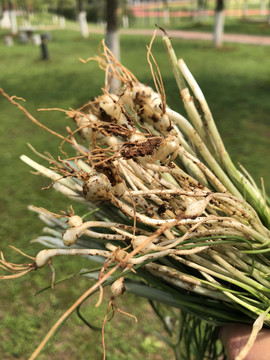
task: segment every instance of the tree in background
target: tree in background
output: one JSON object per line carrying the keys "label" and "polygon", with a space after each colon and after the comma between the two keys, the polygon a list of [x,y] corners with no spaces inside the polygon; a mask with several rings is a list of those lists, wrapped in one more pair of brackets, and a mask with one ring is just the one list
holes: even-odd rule
{"label": "tree in background", "polygon": [[214,30],[213,39],[215,47],[221,47],[223,43],[224,25],[224,16],[223,12],[224,8],[224,0],[217,0],[216,3],[215,15],[214,26]]}
{"label": "tree in background", "polygon": [[267,21],[270,26],[270,0],[269,0],[268,9],[268,21]]}
{"label": "tree in background", "polygon": [[11,34],[15,35],[16,33],[17,35],[18,29],[17,25],[16,10],[14,9],[14,5],[12,0],[9,0],[8,3],[9,14],[10,18],[11,30]]}
{"label": "tree in background", "polygon": [[88,28],[86,12],[84,8],[84,1],[82,0],[77,0],[78,14],[78,20],[80,28],[81,33],[83,37],[87,38],[88,36]]}
{"label": "tree in background", "polygon": [[242,15],[244,18],[247,17],[248,5],[248,1],[246,0],[243,1]]}
{"label": "tree in background", "polygon": [[163,4],[163,13],[164,23],[165,25],[169,25],[170,23],[170,14],[169,9],[168,0],[162,0]]}
{"label": "tree in background", "polygon": [[[118,0],[106,0],[106,38],[105,43],[106,41],[106,46],[111,50],[117,60],[120,61],[120,46],[118,28],[118,21],[117,14],[118,4]],[[110,92],[116,92],[120,85],[120,82],[115,79],[112,80]]]}
{"label": "tree in background", "polygon": [[58,0],[57,3],[57,8],[56,10],[57,14],[61,16],[63,13],[64,0]]}
{"label": "tree in background", "polygon": [[197,19],[196,19],[198,23],[201,23],[206,20],[207,15],[206,14],[207,4],[207,0],[197,0]]}
{"label": "tree in background", "polygon": [[107,47],[111,50],[118,61],[120,61],[120,49],[119,42],[118,25],[117,12],[118,4],[118,0],[107,0],[106,3],[106,25],[107,23],[106,32],[106,43]]}

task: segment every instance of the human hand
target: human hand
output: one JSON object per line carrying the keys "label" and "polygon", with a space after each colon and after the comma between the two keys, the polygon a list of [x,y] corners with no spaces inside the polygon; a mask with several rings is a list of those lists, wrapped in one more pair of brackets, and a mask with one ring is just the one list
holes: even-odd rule
{"label": "human hand", "polygon": [[[234,360],[241,350],[246,344],[249,338],[250,334],[252,330],[252,326],[248,325],[240,324],[230,324],[222,327],[220,331],[219,337],[225,348],[227,356],[227,360]],[[243,360],[270,360],[270,330],[262,328],[258,334],[255,342],[248,354]]]}

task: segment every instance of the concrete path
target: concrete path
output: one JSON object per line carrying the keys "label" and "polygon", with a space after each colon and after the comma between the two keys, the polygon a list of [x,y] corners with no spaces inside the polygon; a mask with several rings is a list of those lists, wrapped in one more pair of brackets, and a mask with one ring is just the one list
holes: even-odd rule
{"label": "concrete path", "polygon": [[[232,43],[236,43],[257,45],[261,45],[270,46],[270,36],[258,36],[254,35],[234,34],[228,34],[224,33],[224,42]],[[168,30],[167,32],[170,37],[175,38],[179,38],[189,40],[200,40],[213,41],[213,34],[209,32],[190,31],[178,30]],[[119,34],[132,35],[145,35],[152,36],[154,32],[154,29],[121,29]],[[105,34],[105,30],[101,28],[93,28],[89,27],[89,34],[94,33]],[[157,35],[162,35],[162,33],[158,31]]]}
{"label": "concrete path", "polygon": [[[270,45],[270,36],[243,35],[237,34],[227,34],[225,33],[223,38],[225,42],[245,44],[260,45]],[[175,38],[190,40],[204,40],[213,41],[213,34],[211,33],[196,31],[171,30],[170,30],[166,31],[170,37]],[[121,34],[139,35],[152,35],[154,30],[132,29],[127,29],[125,30],[121,30]]]}
{"label": "concrete path", "polygon": [[[270,36],[262,36],[234,34],[228,34],[224,33],[224,42],[235,43],[270,46]],[[213,41],[213,35],[212,33],[193,31],[171,30],[166,31],[170,37],[175,38],[179,38],[189,40],[202,40]],[[145,29],[124,29],[120,31],[121,34],[140,35],[153,35],[153,30]]]}
{"label": "concrete path", "polygon": [[[259,45],[270,46],[270,36],[258,36],[254,35],[234,34],[228,34],[224,33],[224,42],[231,43],[239,43],[244,44]],[[213,41],[213,34],[209,32],[190,31],[178,30],[167,30],[168,35],[173,38],[177,38],[189,40],[200,40]],[[152,29],[121,29],[119,34],[132,35],[141,35],[152,36],[154,32],[154,28]],[[105,29],[100,27],[93,27],[89,26],[89,34],[105,34]],[[39,30],[60,30],[59,26],[41,26]],[[79,26],[74,25],[66,28],[71,29],[79,32]],[[159,31],[156,35],[160,36],[163,34]]]}

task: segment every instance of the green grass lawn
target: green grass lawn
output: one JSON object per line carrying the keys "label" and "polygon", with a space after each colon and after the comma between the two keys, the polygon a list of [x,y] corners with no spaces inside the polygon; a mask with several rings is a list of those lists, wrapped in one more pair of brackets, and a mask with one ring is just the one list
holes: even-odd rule
{"label": "green grass lawn", "polygon": [[[270,134],[269,118],[270,110],[269,94],[270,86],[270,47],[227,45],[221,50],[213,49],[209,43],[174,40],[173,45],[178,56],[183,57],[204,91],[226,145],[234,161],[242,163],[258,182],[262,176],[269,193],[270,187],[270,167],[269,156]],[[67,31],[52,32],[52,39],[49,43],[50,60],[46,62],[40,61],[40,49],[32,44],[22,45],[15,39],[14,47],[5,47],[2,37],[0,43],[0,86],[10,95],[16,95],[25,98],[25,107],[47,126],[63,134],[70,121],[60,112],[37,112],[36,109],[46,107],[77,108],[100,93],[104,78],[96,63],[82,64],[77,58],[87,58],[96,55],[101,36],[94,35],[85,40],[77,32]],[[28,141],[40,152],[48,151],[57,156],[60,141],[35,125],[18,110],[4,99],[0,97],[1,169],[1,197],[0,207],[2,218],[0,231],[2,248],[8,260],[21,261],[21,257],[10,250],[7,245],[13,245],[33,256],[42,248],[29,242],[40,233],[43,225],[26,207],[30,204],[45,207],[54,212],[67,209],[70,202],[52,190],[42,191],[41,187],[50,184],[47,179],[32,175],[29,168],[18,159],[22,153],[35,157],[26,145]],[[0,345],[1,359],[27,359],[56,320],[90,285],[89,280],[75,278],[35,297],[37,291],[50,283],[50,271],[46,268],[16,280],[1,282],[0,329],[1,338]],[[125,294],[119,303],[120,307],[138,317],[138,324],[134,324],[131,318],[118,314],[106,327],[107,359],[167,359],[169,349],[153,335],[153,330],[163,330],[151,312],[147,301]],[[41,355],[39,359],[102,359],[101,334],[91,331],[73,314]],[[141,81],[153,85],[146,59],[146,45],[151,40],[147,37],[121,37],[122,63],[130,68]],[[178,93],[161,39],[157,38],[153,50],[162,72],[169,106],[183,112]],[[54,262],[57,279],[90,265],[86,260],[57,258]],[[108,301],[107,295],[103,304],[98,310],[94,308],[96,299],[89,301],[82,310],[89,320],[100,325],[105,314]],[[80,215],[84,211],[80,206],[72,204]]]}
{"label": "green grass lawn", "polygon": [[[132,24],[133,27],[138,28],[152,28],[157,24],[166,28],[167,29],[173,29],[191,31],[212,32],[214,25],[214,21],[213,17],[208,17],[203,19],[183,17],[181,18],[171,18],[170,23],[165,25],[163,18],[152,18],[147,19],[139,18]],[[225,17],[224,22],[224,29],[225,33],[232,34],[241,34],[263,36],[270,36],[270,26],[264,18],[258,19],[250,17],[246,19],[238,18],[233,18]]]}
{"label": "green grass lawn", "polygon": [[[267,22],[262,20],[258,21],[252,21],[252,16],[248,19],[235,18],[231,18],[225,17],[224,24],[224,29],[225,33],[244,34],[249,35],[266,36],[270,36],[270,26]],[[214,22],[213,18],[209,18],[204,21],[196,21],[196,18],[192,21],[184,18],[179,21],[176,20],[174,24],[172,21],[172,27],[183,30],[190,30],[199,31],[212,32],[213,30]]]}

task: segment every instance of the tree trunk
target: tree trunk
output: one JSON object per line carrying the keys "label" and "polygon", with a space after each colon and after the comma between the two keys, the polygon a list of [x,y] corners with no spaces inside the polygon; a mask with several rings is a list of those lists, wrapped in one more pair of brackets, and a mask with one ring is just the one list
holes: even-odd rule
{"label": "tree trunk", "polygon": [[57,14],[60,16],[64,15],[63,14],[63,0],[58,0],[57,3]]}
{"label": "tree trunk", "polygon": [[19,33],[18,32],[17,24],[16,11],[12,9],[11,11],[10,9],[10,16],[11,30],[11,34],[15,35],[15,34]]}
{"label": "tree trunk", "polygon": [[88,36],[88,26],[87,22],[86,11],[84,11],[84,4],[83,0],[77,0],[78,10],[78,20],[80,28],[81,33],[84,38],[87,38]]}
{"label": "tree trunk", "polygon": [[214,39],[213,39],[215,47],[221,47],[223,44],[224,23],[224,13],[223,15],[224,4],[223,0],[217,0],[215,14],[214,33]]}
{"label": "tree trunk", "polygon": [[22,3],[21,4],[24,12],[24,18],[25,26],[30,28],[31,26],[30,20],[29,11],[27,4],[25,0],[24,0],[20,2]]}
{"label": "tree trunk", "polygon": [[244,18],[247,17],[248,4],[247,0],[244,0],[243,4],[242,15]]}
{"label": "tree trunk", "polygon": [[[106,46],[111,50],[115,57],[117,61],[120,61],[120,49],[118,29],[117,10],[118,4],[118,0],[106,0],[106,20],[107,24],[106,33]],[[111,84],[110,92],[115,92],[119,89],[120,85],[120,81],[114,78]]]}
{"label": "tree trunk", "polygon": [[261,0],[260,13],[261,16],[264,16],[266,12],[266,4],[265,0]]}
{"label": "tree trunk", "polygon": [[63,14],[63,10],[64,0],[58,0],[57,5],[57,13],[59,17],[59,24],[61,28],[65,28],[66,24],[64,15]]}
{"label": "tree trunk", "polygon": [[11,29],[10,13],[9,10],[4,10],[2,16],[0,23],[2,29]]}
{"label": "tree trunk", "polygon": [[163,0],[163,15],[164,23],[165,25],[169,25],[170,23],[170,15],[168,3],[168,0]]}
{"label": "tree trunk", "polygon": [[120,51],[119,42],[118,29],[117,12],[118,0],[107,0],[106,3],[106,20],[107,24],[106,37],[106,44],[108,48],[112,51],[115,57],[119,62],[120,58]]}
{"label": "tree trunk", "polygon": [[204,17],[203,15],[204,21],[207,21],[208,17],[207,8],[208,5],[207,0],[204,0]]}
{"label": "tree trunk", "polygon": [[269,0],[268,11],[268,23],[270,26],[270,0]]}
{"label": "tree trunk", "polygon": [[127,5],[128,7],[127,0],[126,0],[122,2],[122,22],[123,28],[128,28],[129,26],[129,21],[128,12]]}
{"label": "tree trunk", "polygon": [[202,0],[198,0],[197,3],[197,22],[200,23],[201,23],[202,19],[203,19],[204,5],[204,1]]}
{"label": "tree trunk", "polygon": [[7,6],[6,7],[6,3],[5,0],[1,0],[1,12],[4,12],[5,11]]}

